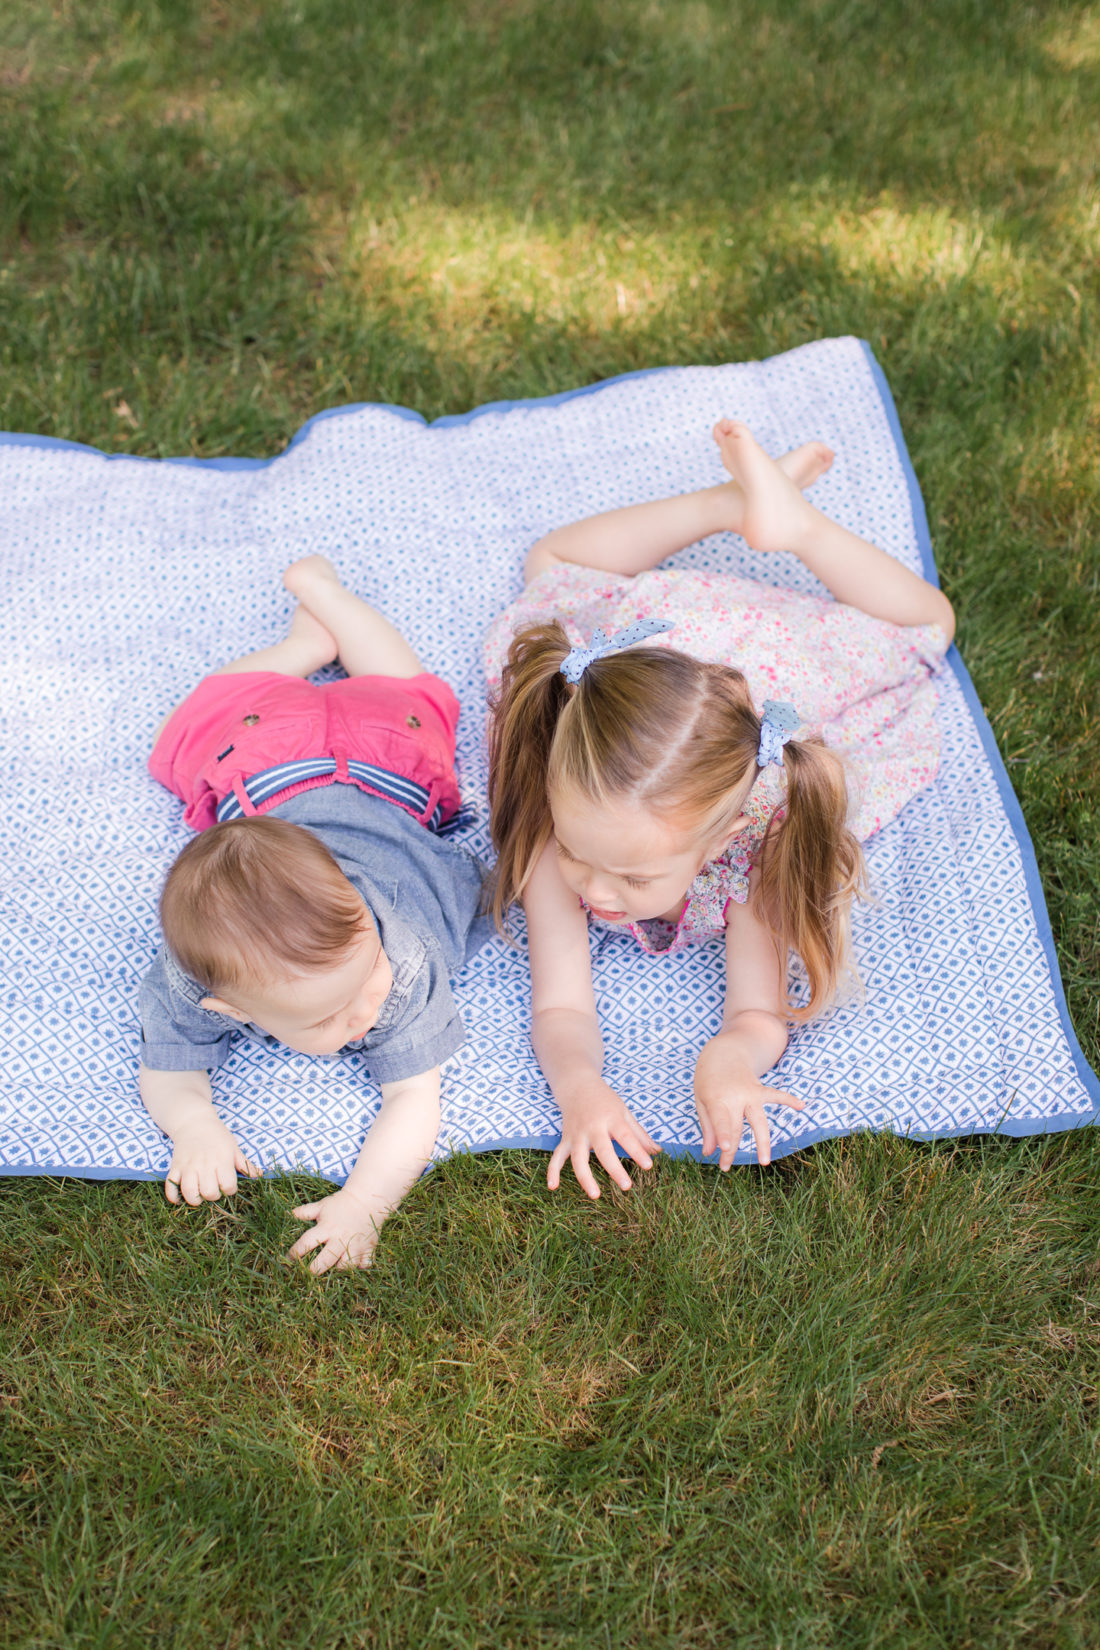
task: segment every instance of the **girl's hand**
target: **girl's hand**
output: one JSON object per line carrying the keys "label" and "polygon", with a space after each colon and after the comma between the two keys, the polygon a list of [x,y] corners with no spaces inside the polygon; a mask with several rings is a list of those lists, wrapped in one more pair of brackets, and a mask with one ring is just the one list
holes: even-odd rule
{"label": "girl's hand", "polygon": [[614,1183],[624,1191],[631,1190],[632,1181],[615,1149],[616,1140],[642,1170],[652,1168],[652,1155],[661,1150],[637,1121],[619,1096],[600,1077],[593,1077],[583,1090],[562,1107],[562,1139],[550,1158],[547,1176],[548,1189],[558,1189],[562,1165],[570,1159],[577,1181],[590,1198],[599,1199],[600,1188],[588,1163],[593,1153]]}
{"label": "girl's hand", "polygon": [[798,1113],[806,1103],[783,1089],[770,1089],[758,1078],[744,1071],[719,1083],[711,1076],[700,1077],[696,1067],[696,1105],[703,1130],[703,1155],[708,1158],[712,1151],[722,1153],[716,1165],[724,1171],[731,1167],[746,1121],[757,1144],[757,1163],[772,1163],[772,1136],[764,1109],[765,1105],[788,1105]]}
{"label": "girl's hand", "polygon": [[297,1207],[292,1212],[296,1219],[315,1222],[312,1228],[300,1237],[287,1253],[286,1260],[299,1260],[319,1248],[309,1268],[312,1273],[319,1275],[334,1267],[338,1269],[364,1268],[369,1266],[378,1240],[378,1227],[384,1217],[373,1218],[371,1206],[345,1187],[316,1202]]}

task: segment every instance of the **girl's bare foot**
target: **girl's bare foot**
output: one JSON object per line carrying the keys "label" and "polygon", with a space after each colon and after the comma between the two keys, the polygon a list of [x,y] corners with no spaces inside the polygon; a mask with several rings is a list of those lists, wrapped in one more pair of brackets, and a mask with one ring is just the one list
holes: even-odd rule
{"label": "girl's bare foot", "polygon": [[807,491],[832,465],[836,454],[823,441],[813,440],[787,452],[776,461],[779,467],[800,490]]}
{"label": "girl's bare foot", "polygon": [[[740,522],[736,529],[753,550],[797,552],[819,513],[806,501],[783,461],[775,462],[760,447],[746,424],[725,418],[716,425],[713,432],[725,466],[741,492]],[[832,452],[822,443],[810,443],[783,457],[797,460],[796,469],[811,469],[825,458],[818,475],[832,462]],[[816,456],[811,449],[820,449]]]}

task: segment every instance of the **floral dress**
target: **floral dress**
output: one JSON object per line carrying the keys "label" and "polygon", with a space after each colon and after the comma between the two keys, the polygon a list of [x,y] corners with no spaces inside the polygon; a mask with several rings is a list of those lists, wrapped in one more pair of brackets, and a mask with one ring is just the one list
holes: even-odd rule
{"label": "floral dress", "polygon": [[[940,753],[933,672],[943,660],[949,641],[939,625],[899,626],[872,617],[849,605],[725,573],[685,568],[660,569],[628,577],[570,564],[544,571],[495,621],[485,641],[485,664],[490,686],[497,686],[512,636],[525,624],[559,619],[574,644],[587,643],[597,626],[609,634],[643,617],[671,620],[674,628],[648,642],[740,669],[758,712],[767,698],[793,701],[807,732],[818,732],[845,759],[850,797],[849,824],[862,841],[894,819],[908,801],[935,778]],[[781,821],[784,798],[782,771],[775,766],[762,770],[745,807],[750,823],[722,856],[704,866],[689,889],[679,921],[624,924],[647,952],[663,954],[723,933],[728,903],[748,900],[748,877],[772,820]]]}

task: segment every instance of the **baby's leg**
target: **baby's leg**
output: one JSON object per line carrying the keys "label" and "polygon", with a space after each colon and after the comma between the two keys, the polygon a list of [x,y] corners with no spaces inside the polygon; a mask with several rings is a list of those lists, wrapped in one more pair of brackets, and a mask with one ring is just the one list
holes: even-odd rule
{"label": "baby's leg", "polygon": [[313,618],[333,639],[340,662],[348,675],[381,675],[406,678],[421,674],[424,668],[413,650],[393,625],[373,607],[344,586],[330,561],[320,554],[299,559],[287,569],[283,577],[284,584]]}
{"label": "baby's leg", "polygon": [[[299,606],[293,616],[286,636],[280,642],[227,663],[209,674],[215,675],[263,671],[305,678],[335,660],[337,651],[335,639],[304,607]],[[174,713],[175,707],[160,722],[153,736],[153,745]]]}
{"label": "baby's leg", "polygon": [[278,643],[241,657],[219,668],[214,674],[222,674],[266,671],[305,678],[333,662],[337,655],[337,644],[332,634],[302,605],[294,613],[286,637]]}
{"label": "baby's leg", "polygon": [[[539,541],[528,554],[524,573],[528,584],[549,566],[572,563],[629,576],[650,569],[668,556],[713,533],[724,531],[740,532],[744,503],[741,487],[735,477],[733,481],[670,498],[642,503],[590,517],[556,530]],[[834,454],[823,442],[810,442],[782,456],[778,463],[796,488],[809,488],[832,463]]]}
{"label": "baby's leg", "polygon": [[741,489],[743,505],[739,532],[756,551],[792,551],[826,586],[837,600],[878,618],[901,625],[940,624],[951,639],[955,629],[953,608],[943,593],[877,547],[828,518],[807,501],[782,468],[761,449],[745,424],[723,419],[714,431],[725,465]]}

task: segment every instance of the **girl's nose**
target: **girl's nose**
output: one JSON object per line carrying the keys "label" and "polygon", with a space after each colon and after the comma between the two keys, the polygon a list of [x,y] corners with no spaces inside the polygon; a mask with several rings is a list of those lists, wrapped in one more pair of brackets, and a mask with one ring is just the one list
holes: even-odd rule
{"label": "girl's nose", "polygon": [[617,897],[614,891],[594,880],[590,880],[586,883],[583,897],[586,904],[605,910],[617,910],[618,906],[616,902]]}

